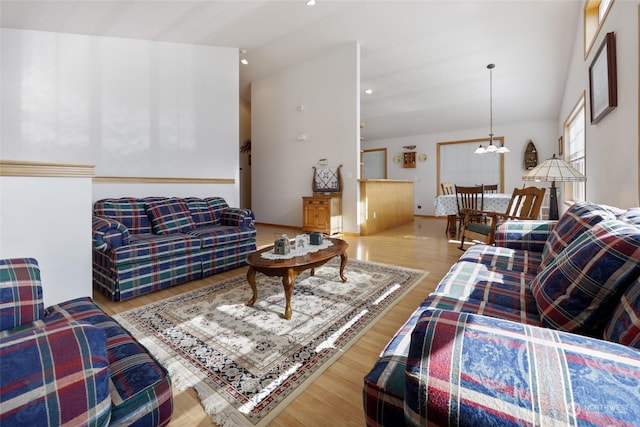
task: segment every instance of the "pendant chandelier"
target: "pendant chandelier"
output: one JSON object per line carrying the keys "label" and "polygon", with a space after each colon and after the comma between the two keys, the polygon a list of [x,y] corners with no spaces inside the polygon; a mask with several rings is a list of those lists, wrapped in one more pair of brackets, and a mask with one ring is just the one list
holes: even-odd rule
{"label": "pendant chandelier", "polygon": [[493,117],[492,82],[492,71],[495,67],[495,64],[492,63],[487,65],[487,69],[489,69],[490,75],[490,124],[489,143],[486,148],[481,145],[475,150],[474,154],[496,153],[500,154],[509,152],[510,150],[504,146],[498,147],[493,144],[493,130],[492,125]]}

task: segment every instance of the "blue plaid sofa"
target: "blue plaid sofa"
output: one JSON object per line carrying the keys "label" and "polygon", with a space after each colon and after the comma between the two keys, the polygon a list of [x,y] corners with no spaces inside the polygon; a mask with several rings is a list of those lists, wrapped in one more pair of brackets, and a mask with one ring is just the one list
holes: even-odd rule
{"label": "blue plaid sofa", "polygon": [[255,216],[251,210],[230,207],[222,197],[196,198],[155,197],[139,198],[124,197],[97,200],[94,204],[93,229],[93,286],[115,301],[126,299],[245,265],[247,255],[256,250]]}
{"label": "blue plaid sofa", "polygon": [[479,244],[468,249],[392,338],[364,379],[363,402],[367,426],[598,426],[640,426],[640,207],[624,210],[585,202],[572,205],[558,221],[507,221],[498,223],[495,246]]}
{"label": "blue plaid sofa", "polygon": [[0,259],[0,426],[163,426],[169,424],[173,411],[173,401],[170,378],[162,365],[157,362],[147,350],[88,298],[80,298],[44,308],[40,271],[37,261],[31,258]]}

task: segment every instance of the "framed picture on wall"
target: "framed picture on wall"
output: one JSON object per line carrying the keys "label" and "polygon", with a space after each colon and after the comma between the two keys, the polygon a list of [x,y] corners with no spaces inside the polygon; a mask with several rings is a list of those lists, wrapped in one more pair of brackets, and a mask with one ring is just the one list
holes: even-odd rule
{"label": "framed picture on wall", "polygon": [[591,123],[593,125],[599,122],[612,110],[617,106],[617,82],[615,33],[611,32],[606,34],[604,39],[595,56],[589,68],[589,83]]}

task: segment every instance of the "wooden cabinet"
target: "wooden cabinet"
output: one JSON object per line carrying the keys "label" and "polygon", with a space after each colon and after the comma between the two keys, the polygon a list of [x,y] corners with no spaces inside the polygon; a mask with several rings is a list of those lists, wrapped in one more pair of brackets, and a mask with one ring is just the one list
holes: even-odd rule
{"label": "wooden cabinet", "polygon": [[342,222],[341,201],[341,197],[323,196],[312,196],[310,197],[303,197],[303,231],[308,232],[322,232],[330,235],[342,232]]}

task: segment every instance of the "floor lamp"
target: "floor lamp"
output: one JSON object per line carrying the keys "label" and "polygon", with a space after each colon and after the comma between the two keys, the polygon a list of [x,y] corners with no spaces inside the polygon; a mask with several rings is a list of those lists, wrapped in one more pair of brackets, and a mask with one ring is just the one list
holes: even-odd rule
{"label": "floor lamp", "polygon": [[557,191],[556,182],[582,182],[587,180],[585,176],[563,160],[557,157],[554,153],[552,158],[546,160],[541,164],[535,167],[521,178],[525,181],[538,181],[551,182],[550,193],[550,197],[549,220],[555,220],[559,219],[558,210]]}

